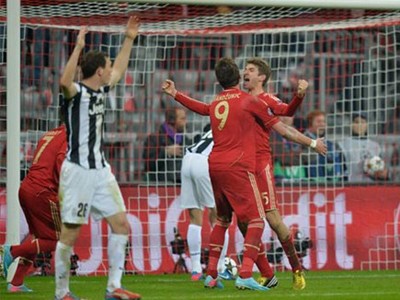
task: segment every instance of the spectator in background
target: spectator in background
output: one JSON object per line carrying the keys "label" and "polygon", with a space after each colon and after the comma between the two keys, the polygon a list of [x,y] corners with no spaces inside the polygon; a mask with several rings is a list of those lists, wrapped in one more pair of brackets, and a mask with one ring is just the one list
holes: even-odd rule
{"label": "spectator in background", "polygon": [[[306,169],[307,177],[317,179],[317,178],[330,181],[337,179],[344,175],[343,168],[343,156],[341,152],[333,142],[325,140],[328,150],[327,155],[323,156],[307,149],[304,149],[305,153],[302,157],[302,163],[307,165]],[[326,116],[324,112],[318,110],[314,110],[309,113],[307,117],[308,128],[304,134],[312,139],[321,138],[325,137],[326,120]]]}
{"label": "spectator in background", "polygon": [[[274,165],[274,175],[277,182],[279,182],[285,179],[298,179],[305,178],[305,171],[301,164],[301,159],[302,147],[300,144],[290,141],[286,139],[275,131],[272,132],[271,139],[271,143]],[[284,116],[279,116],[280,120],[285,124],[289,126],[293,127],[294,117]]]}
{"label": "spectator in background", "polygon": [[393,113],[393,117],[390,123],[388,121],[385,127],[386,128],[385,133],[394,134],[400,134],[400,99],[399,102],[396,106]]}
{"label": "spectator in background", "polygon": [[344,155],[346,169],[348,174],[348,180],[351,182],[362,182],[367,183],[376,180],[389,180],[389,173],[387,168],[381,171],[377,171],[373,177],[366,174],[363,169],[365,160],[375,156],[381,156],[381,146],[376,142],[371,140],[367,134],[368,126],[366,114],[358,113],[352,116],[351,132],[351,136],[345,138],[339,144]]}
{"label": "spectator in background", "polygon": [[165,181],[175,183],[181,183],[181,177],[180,173],[184,151],[184,146],[192,144],[192,141],[184,134],[187,122],[185,109],[178,107],[174,107],[166,110],[165,115],[165,120],[161,125],[158,132],[149,135],[145,141],[144,145],[143,156],[145,167],[145,171],[150,181]]}

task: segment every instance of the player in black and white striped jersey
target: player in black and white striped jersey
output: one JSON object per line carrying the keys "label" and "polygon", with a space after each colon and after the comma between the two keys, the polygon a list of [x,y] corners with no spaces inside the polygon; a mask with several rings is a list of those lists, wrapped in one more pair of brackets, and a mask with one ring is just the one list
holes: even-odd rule
{"label": "player in black and white striped jersey", "polygon": [[121,288],[121,280],[124,267],[126,246],[130,227],[127,219],[124,201],[117,182],[104,156],[103,145],[103,132],[106,94],[121,79],[127,68],[134,39],[138,34],[140,20],[136,17],[130,17],[127,25],[124,41],[113,65],[109,57],[103,53],[96,51],[90,51],[84,55],[80,64],[83,77],[82,81],[78,83],[73,82],[77,67],[80,54],[85,46],[86,27],[80,30],[75,47],[65,67],[60,83],[63,91],[67,130],[68,152],[61,169],[59,190],[62,225],[60,238],[56,248],[55,261],[56,299],[73,300],[80,299],[69,291],[70,258],[74,244],[79,235],[80,225],[88,223],[89,215],[97,219],[105,218],[111,228],[108,244],[108,257],[109,271],[105,299],[140,299],[140,295],[131,292]]}
{"label": "player in black and white striped jersey", "polygon": [[[101,125],[103,121],[105,109],[105,99],[110,87],[108,86],[101,87],[97,92],[81,82],[77,83],[73,83],[77,93],[72,99],[65,101],[65,107],[66,125],[68,129],[68,151],[66,157],[69,162],[77,164],[86,169],[101,169],[108,165],[104,156],[104,152],[102,147],[103,143],[103,133]],[[96,55],[100,57],[101,53],[88,53],[88,56],[92,55],[94,60]],[[93,59],[89,58],[88,62]]]}
{"label": "player in black and white striped jersey", "polygon": [[[204,209],[207,208],[209,215],[209,221],[212,227],[216,221],[216,212],[214,196],[209,174],[208,163],[208,157],[211,152],[214,143],[211,130],[208,130],[201,138],[198,142],[188,147],[182,161],[181,176],[182,181],[181,186],[180,204],[182,208],[189,210],[190,222],[187,234],[187,239],[192,266],[192,273],[191,277],[192,281],[197,281],[203,278],[201,262],[201,235]],[[228,234],[226,234],[224,246],[219,260],[218,267],[220,272],[224,272],[224,259],[226,254],[228,243]]]}

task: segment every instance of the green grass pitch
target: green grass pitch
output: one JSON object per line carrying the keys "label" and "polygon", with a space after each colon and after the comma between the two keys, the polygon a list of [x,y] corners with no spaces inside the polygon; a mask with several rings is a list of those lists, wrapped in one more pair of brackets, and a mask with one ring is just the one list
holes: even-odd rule
{"label": "green grass pitch", "polygon": [[[124,277],[123,282],[125,287],[142,295],[142,299],[146,300],[175,299],[179,300],[244,299],[316,299],[320,300],[329,299],[337,299],[341,300],[348,299],[400,299],[400,271],[310,271],[306,273],[307,287],[302,291],[293,291],[291,285],[291,272],[276,273],[279,280],[278,287],[266,292],[235,290],[233,281],[224,281],[225,286],[223,290],[205,289],[201,282],[191,282],[189,276],[184,274],[154,275],[129,275]],[[26,284],[35,291],[28,294],[7,294],[6,289],[6,284],[3,278],[0,282],[0,300],[13,299],[41,299],[54,299],[54,277],[27,277]],[[102,276],[98,277],[91,276],[89,277],[72,277],[70,286],[72,291],[84,299],[93,300],[104,299],[104,292],[107,278]]]}

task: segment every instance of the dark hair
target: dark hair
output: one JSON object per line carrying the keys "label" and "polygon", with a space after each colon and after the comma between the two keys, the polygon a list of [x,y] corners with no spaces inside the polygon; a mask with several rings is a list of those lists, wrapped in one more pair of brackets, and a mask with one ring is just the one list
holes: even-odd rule
{"label": "dark hair", "polygon": [[307,120],[308,126],[310,126],[311,128],[314,119],[318,116],[323,115],[325,116],[325,113],[323,111],[317,110],[313,110],[315,111],[311,111],[307,116]]}
{"label": "dark hair", "polygon": [[239,84],[240,78],[240,72],[238,67],[235,62],[232,58],[221,58],[223,59],[219,60],[215,68],[215,71],[216,77],[219,83],[224,89],[228,88],[233,87]]}
{"label": "dark hair", "polygon": [[354,113],[352,116],[352,122],[354,122],[356,118],[360,118],[366,120],[367,122],[367,116],[366,114],[361,112],[356,112],[358,113]]}
{"label": "dark hair", "polygon": [[176,121],[177,111],[177,110],[181,108],[175,107],[171,107],[173,108],[168,108],[165,112],[165,122],[170,125],[174,126]]}
{"label": "dark hair", "polygon": [[246,64],[251,64],[255,65],[258,69],[259,76],[260,75],[265,75],[266,77],[266,78],[263,82],[263,87],[267,83],[270,78],[271,74],[271,69],[268,63],[262,59],[260,58],[251,58],[246,61]]}
{"label": "dark hair", "polygon": [[83,77],[83,79],[85,79],[89,78],[95,74],[96,70],[100,67],[105,68],[106,64],[106,59],[108,56],[104,53],[97,51],[89,51],[83,56],[80,64]]}

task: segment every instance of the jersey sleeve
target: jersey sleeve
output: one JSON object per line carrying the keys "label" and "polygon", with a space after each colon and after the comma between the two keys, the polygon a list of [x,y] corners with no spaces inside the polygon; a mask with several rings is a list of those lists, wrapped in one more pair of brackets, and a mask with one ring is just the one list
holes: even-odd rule
{"label": "jersey sleeve", "polygon": [[305,97],[300,97],[296,95],[295,94],[289,104],[287,104],[283,102],[277,97],[272,95],[264,94],[261,98],[270,108],[275,115],[288,116],[293,116],[295,112],[302,102],[304,98]]}
{"label": "jersey sleeve", "polygon": [[175,100],[177,101],[190,110],[201,115],[205,116],[209,115],[209,111],[210,105],[192,98],[180,92],[176,92],[178,93],[175,96]]}

